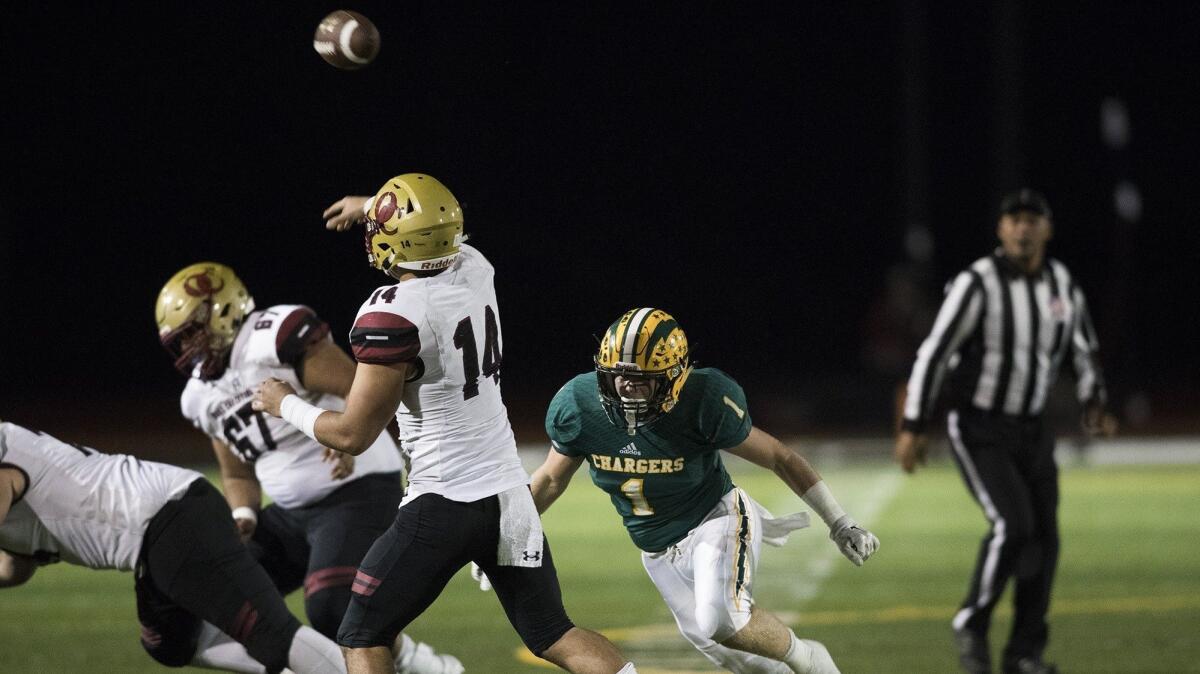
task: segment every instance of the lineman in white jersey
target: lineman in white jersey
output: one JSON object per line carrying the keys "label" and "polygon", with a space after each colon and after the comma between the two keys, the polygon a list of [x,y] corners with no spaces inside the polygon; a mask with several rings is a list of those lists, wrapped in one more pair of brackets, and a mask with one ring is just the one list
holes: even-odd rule
{"label": "lineman in white jersey", "polygon": [[230,511],[218,492],[197,472],[122,455],[108,455],[9,423],[0,423],[0,588],[26,583],[39,565],[62,561],[90,568],[134,571],[142,645],[155,660],[170,667],[190,665],[241,672],[280,672],[285,666],[296,672],[343,672],[343,662],[334,643],[292,617],[267,575],[238,541],[235,529],[229,525]]}
{"label": "lineman in white jersey", "polygon": [[289,383],[274,378],[262,382],[253,407],[283,418],[325,446],[358,455],[395,414],[404,448],[411,456],[410,487],[395,522],[362,560],[353,588],[354,595],[338,634],[350,672],[388,671],[386,646],[393,636],[431,604],[454,573],[473,560],[488,573],[511,623],[532,652],[570,671],[604,674],[635,671],[603,636],[574,626],[564,611],[554,565],[521,466],[499,387],[502,340],[491,265],[477,250],[462,244],[462,209],[447,188],[427,174],[408,174],[389,179],[373,198],[347,197],[326,211],[330,229],[345,229],[366,216],[366,240],[370,263],[399,282],[375,290],[362,306],[351,334],[351,345],[358,363],[344,412],[323,409],[304,400]]}
{"label": "lineman in white jersey", "polygon": [[[205,261],[181,269],[163,286],[155,306],[160,338],[182,372],[191,375],[180,400],[184,416],[209,436],[220,466],[226,497],[242,537],[284,595],[303,587],[306,612],[314,629],[333,639],[347,607],[357,566],[374,540],[388,528],[400,501],[402,460],[395,442],[382,433],[359,458],[328,450],[284,422],[251,409],[252,386],[271,376],[291,382],[308,400],[340,410],[354,374],[353,362],[330,340],[328,325],[302,305],[278,305],[259,311],[242,281],[225,265]],[[454,657],[435,654],[430,647],[401,634],[392,647],[401,673],[454,674],[463,670]],[[275,502],[260,512],[263,491]]]}

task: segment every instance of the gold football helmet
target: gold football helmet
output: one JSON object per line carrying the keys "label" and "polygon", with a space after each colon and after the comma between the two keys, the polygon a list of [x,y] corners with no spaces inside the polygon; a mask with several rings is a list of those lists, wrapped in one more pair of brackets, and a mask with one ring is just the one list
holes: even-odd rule
{"label": "gold football helmet", "polygon": [[369,263],[374,267],[397,278],[406,271],[434,271],[447,268],[455,261],[463,241],[463,214],[458,201],[444,185],[430,175],[411,173],[394,177],[386,182],[374,196],[367,213],[365,241]]}
{"label": "gold football helmet", "polygon": [[156,318],[161,342],[174,359],[175,367],[188,376],[196,373],[204,380],[219,378],[226,367],[228,354],[245,317],[254,310],[254,302],[243,283],[228,266],[212,262],[202,262],[185,267],[174,275],[161,289],[156,304]]}
{"label": "gold football helmet", "polygon": [[[679,399],[680,392],[691,370],[686,335],[675,319],[665,311],[651,308],[637,308],[628,311],[609,327],[602,338],[595,362],[602,405],[611,421],[631,435],[673,409]],[[644,381],[650,384],[648,397],[641,399],[622,396],[616,382],[617,377]]]}

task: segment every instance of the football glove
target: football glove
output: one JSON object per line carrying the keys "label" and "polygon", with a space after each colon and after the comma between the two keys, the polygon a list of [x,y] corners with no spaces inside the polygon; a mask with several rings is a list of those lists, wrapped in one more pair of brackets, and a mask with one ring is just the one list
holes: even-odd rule
{"label": "football glove", "polygon": [[479,585],[480,590],[486,592],[491,590],[492,586],[490,581],[486,575],[478,565],[474,561],[471,564],[471,576]]}
{"label": "football glove", "polygon": [[879,547],[880,543],[876,536],[861,527],[848,515],[844,515],[836,520],[830,528],[830,539],[836,544],[843,555],[857,566],[861,566]]}

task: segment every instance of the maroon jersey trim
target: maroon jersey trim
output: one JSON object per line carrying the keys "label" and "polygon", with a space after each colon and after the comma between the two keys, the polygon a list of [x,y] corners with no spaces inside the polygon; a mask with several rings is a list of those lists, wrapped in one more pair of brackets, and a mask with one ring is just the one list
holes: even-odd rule
{"label": "maroon jersey trim", "polygon": [[410,362],[417,359],[421,347],[418,328],[405,318],[396,314],[385,312],[372,312],[361,315],[356,321],[350,334],[351,349],[357,361],[362,363],[387,365]]}
{"label": "maroon jersey trim", "polygon": [[279,328],[275,342],[277,357],[281,363],[295,367],[302,361],[305,354],[310,347],[324,339],[329,333],[329,326],[308,307],[300,307],[286,316]]}

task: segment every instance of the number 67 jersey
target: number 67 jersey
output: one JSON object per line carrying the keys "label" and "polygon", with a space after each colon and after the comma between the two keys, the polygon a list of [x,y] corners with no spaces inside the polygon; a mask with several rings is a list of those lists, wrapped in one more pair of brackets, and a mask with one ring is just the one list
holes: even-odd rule
{"label": "number 67 jersey", "polygon": [[281,507],[288,509],[312,505],[340,487],[369,474],[402,471],[402,458],[385,430],[369,449],[356,460],[353,474],[342,480],[334,480],[330,475],[331,465],[322,461],[324,448],[294,427],[279,419],[251,409],[251,399],[258,384],[271,376],[290,383],[302,398],[327,409],[342,410],[345,402],[339,397],[306,390],[302,384],[300,370],[306,350],[318,341],[328,339],[328,325],[309,308],[298,305],[277,305],[248,315],[237,335],[229,357],[229,365],[220,378],[206,382],[193,375],[181,396],[181,408],[184,416],[213,439],[223,442],[245,463],[253,464],[256,476],[266,494]]}
{"label": "number 67 jersey", "polygon": [[382,365],[409,364],[403,399],[396,413],[403,448],[410,457],[409,488],[404,503],[426,493],[436,493],[448,499],[463,502],[480,500],[529,481],[517,455],[514,437],[500,391],[502,341],[492,265],[474,248],[465,244],[451,266],[437,275],[407,280],[375,290],[360,309],[349,337],[353,354],[360,363]]}

